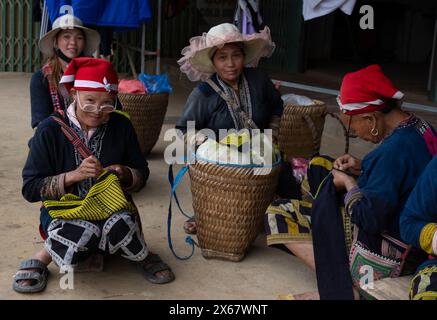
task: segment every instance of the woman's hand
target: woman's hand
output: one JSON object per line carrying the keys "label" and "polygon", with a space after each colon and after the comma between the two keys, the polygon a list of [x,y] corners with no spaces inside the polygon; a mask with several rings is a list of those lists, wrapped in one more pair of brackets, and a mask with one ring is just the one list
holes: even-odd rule
{"label": "woman's hand", "polygon": [[352,177],[342,172],[337,170],[334,168],[332,171],[333,178],[333,182],[337,190],[342,190],[346,189],[348,191],[352,189],[353,187],[357,185],[356,180]]}
{"label": "woman's hand", "polygon": [[351,173],[358,176],[360,174],[361,170],[361,160],[358,159],[348,154],[345,154],[334,161],[333,167],[340,170],[352,172]]}
{"label": "woman's hand", "polygon": [[102,173],[103,169],[101,164],[99,160],[94,156],[89,156],[88,158],[84,159],[78,168],[72,171],[66,173],[65,180],[65,187],[69,187],[74,184],[89,178],[96,178]]}
{"label": "woman's hand", "polygon": [[280,81],[276,81],[275,83],[274,81],[274,85],[275,89],[279,91],[281,86],[281,82]]}
{"label": "woman's hand", "polygon": [[105,170],[112,171],[114,171],[123,186],[128,187],[132,185],[133,181],[133,177],[131,171],[125,166],[117,164],[113,165],[111,165],[105,168]]}

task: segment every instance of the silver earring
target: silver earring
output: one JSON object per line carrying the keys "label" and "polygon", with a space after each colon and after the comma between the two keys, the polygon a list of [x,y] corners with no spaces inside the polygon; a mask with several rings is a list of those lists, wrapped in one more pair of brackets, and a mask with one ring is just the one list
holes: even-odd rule
{"label": "silver earring", "polygon": [[377,137],[379,133],[378,129],[374,128],[373,128],[370,133],[371,133],[371,135],[376,137],[376,135]]}

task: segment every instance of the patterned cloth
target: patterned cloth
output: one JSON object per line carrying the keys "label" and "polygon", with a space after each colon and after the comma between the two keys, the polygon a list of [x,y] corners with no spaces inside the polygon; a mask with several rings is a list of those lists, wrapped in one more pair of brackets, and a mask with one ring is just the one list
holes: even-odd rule
{"label": "patterned cloth", "polygon": [[98,178],[96,183],[90,189],[84,199],[73,194],[67,194],[62,196],[60,200],[47,200],[43,202],[50,215],[52,218],[73,219],[82,219],[90,221],[103,220],[107,219],[113,214],[120,211],[125,211],[133,213],[137,212],[135,205],[127,200],[122,190],[119,180],[116,175],[105,170]]}
{"label": "patterned cloth", "polygon": [[[355,227],[355,237],[352,248],[349,253],[350,269],[354,283],[357,288],[360,288],[364,268],[371,268],[374,281],[389,277],[398,277],[402,274],[410,274],[413,272],[404,267],[406,263],[411,264],[411,260],[415,259],[414,253],[411,255],[411,247],[392,237],[386,234],[383,234],[378,237],[381,253],[370,249],[365,241],[357,241],[358,227]],[[364,290],[360,290],[361,294],[368,298],[369,297]],[[408,263],[406,260],[408,257]]]}
{"label": "patterned cloth", "polygon": [[300,187],[300,192],[302,196],[302,200],[292,199],[282,199],[274,200],[267,210],[264,219],[265,230],[267,237],[267,243],[269,246],[294,242],[312,242],[311,227],[311,213],[312,203],[319,191],[317,187],[325,180],[327,174],[332,168],[332,162],[328,159],[324,157],[315,157],[310,161],[309,166],[312,169],[316,168],[318,172],[317,176],[314,175],[314,170],[312,170],[314,183],[310,183],[308,175],[306,175]]}
{"label": "patterned cloth", "polygon": [[[63,108],[60,102],[60,97],[58,89],[58,84],[54,82],[52,77],[53,69],[50,62],[49,62],[42,67],[42,71],[48,82],[50,94],[52,100],[53,108],[53,112],[63,113]],[[67,105],[67,100],[69,99],[64,98],[64,106]]]}
{"label": "patterned cloth", "polygon": [[56,219],[51,222],[48,229],[48,237],[45,241],[45,247],[55,262],[59,266],[75,266],[79,262],[85,260],[100,249],[109,253],[109,254],[122,253],[122,257],[132,261],[143,261],[147,256],[148,250],[146,245],[138,223],[132,214],[125,212],[120,212],[112,215],[109,219],[104,221],[94,222],[78,219],[68,220]]}
{"label": "patterned cloth", "polygon": [[311,227],[311,203],[304,201],[280,199],[272,202],[272,204],[267,209],[265,217],[265,230],[267,237],[267,242],[268,246],[288,243],[293,242],[312,242]]}
{"label": "patterned cloth", "polygon": [[[252,119],[252,105],[249,88],[248,82],[243,72],[239,80],[238,93],[236,93],[230,86],[226,84],[217,76],[218,81],[224,92],[227,97],[231,100],[235,101],[238,106],[248,115],[249,119]],[[245,125],[242,121],[241,116],[237,113],[235,109],[228,105],[228,108],[233,120],[235,128],[238,130],[245,128]]]}
{"label": "patterned cloth", "polygon": [[437,258],[428,261],[421,265],[412,280],[410,289],[409,298],[412,300],[437,300]]}

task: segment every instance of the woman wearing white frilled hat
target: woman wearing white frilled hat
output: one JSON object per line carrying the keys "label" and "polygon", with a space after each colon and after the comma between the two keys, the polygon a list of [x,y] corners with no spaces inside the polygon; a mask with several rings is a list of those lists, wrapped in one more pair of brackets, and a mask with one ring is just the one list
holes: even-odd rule
{"label": "woman wearing white frilled hat", "polygon": [[63,111],[70,103],[58,93],[58,84],[69,62],[74,58],[84,56],[92,56],[99,46],[100,42],[100,36],[97,31],[84,27],[80,19],[72,15],[63,15],[55,20],[50,31],[39,40],[39,47],[44,56],[45,62],[44,66],[33,75],[30,84],[31,112],[31,125],[33,129],[42,121],[55,111]]}
{"label": "woman wearing white frilled hat", "polygon": [[[193,90],[188,99],[181,117],[177,121],[176,128],[186,134],[188,121],[195,121],[195,130],[208,129],[213,130],[218,138],[220,129],[240,129],[257,127],[262,130],[269,128],[273,130],[273,138],[277,133],[283,109],[283,103],[279,92],[266,74],[256,67],[261,57],[270,57],[275,48],[275,44],[271,40],[269,27],[265,27],[261,32],[249,35],[243,35],[234,24],[224,23],[212,28],[201,36],[190,39],[190,45],[182,50],[183,57],[179,60],[180,70],[186,74],[191,81],[204,80]],[[186,221],[184,228],[187,233],[195,233],[195,220]],[[230,104],[238,105],[238,108],[233,108]]]}

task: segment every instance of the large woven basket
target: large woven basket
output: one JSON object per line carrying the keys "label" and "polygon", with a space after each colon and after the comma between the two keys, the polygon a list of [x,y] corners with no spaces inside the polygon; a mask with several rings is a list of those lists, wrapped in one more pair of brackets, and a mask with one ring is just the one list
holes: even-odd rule
{"label": "large woven basket", "polygon": [[126,111],[130,115],[132,123],[135,129],[141,150],[144,156],[147,156],[153,148],[159,137],[164,120],[168,104],[169,93],[147,94],[135,94],[119,93],[118,95],[119,99],[123,106],[123,111]]}
{"label": "large woven basket", "polygon": [[322,101],[314,100],[314,105],[306,106],[294,105],[288,104],[284,106],[284,109],[280,124],[279,137],[278,141],[281,151],[283,151],[289,159],[294,158],[309,158],[319,152],[324,125],[327,112],[325,104]]}
{"label": "large woven basket", "polygon": [[247,250],[262,229],[264,213],[271,202],[276,188],[279,166],[272,167],[266,175],[255,175],[252,168],[223,166],[215,164],[197,161],[195,165],[190,166],[189,170],[193,200],[193,205],[196,221],[198,242],[204,257],[228,260],[237,262],[243,259]]}

